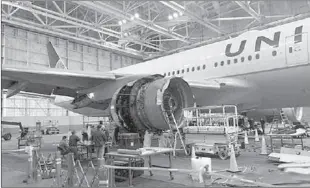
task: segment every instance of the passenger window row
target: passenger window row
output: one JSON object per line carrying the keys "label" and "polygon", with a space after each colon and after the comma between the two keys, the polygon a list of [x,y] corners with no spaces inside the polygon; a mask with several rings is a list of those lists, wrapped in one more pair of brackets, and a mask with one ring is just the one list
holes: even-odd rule
{"label": "passenger window row", "polygon": [[[170,72],[166,73],[164,73],[164,76],[170,76],[174,75],[183,74],[186,70],[186,72],[190,72],[190,68],[186,68],[188,69],[184,69]],[[192,72],[194,72],[196,68],[197,71],[201,70],[205,70],[206,69],[206,65],[205,64],[201,67],[202,66],[197,66],[197,68],[193,67],[191,69]],[[219,65],[224,66],[226,62],[222,61],[220,63],[216,62],[214,63],[214,67],[218,67]],[[276,56],[277,55],[277,51],[275,50],[273,51],[272,52],[272,56]],[[236,58],[232,60],[234,64],[238,63],[238,59]],[[252,56],[250,54],[247,58],[248,61],[250,61],[252,60]],[[232,63],[231,59],[227,60],[227,65],[233,64]],[[260,54],[256,54],[255,57],[255,59],[259,59],[260,58]],[[246,61],[245,60],[245,57],[241,57],[240,60],[242,62]]]}

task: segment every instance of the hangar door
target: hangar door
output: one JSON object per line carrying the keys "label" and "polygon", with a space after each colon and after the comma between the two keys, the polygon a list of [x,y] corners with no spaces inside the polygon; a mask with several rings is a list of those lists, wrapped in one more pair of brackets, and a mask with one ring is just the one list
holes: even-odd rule
{"label": "hangar door", "polygon": [[308,33],[301,33],[303,34],[295,35],[294,35],[286,37],[286,61],[288,66],[300,65],[309,63],[309,59],[308,42]]}

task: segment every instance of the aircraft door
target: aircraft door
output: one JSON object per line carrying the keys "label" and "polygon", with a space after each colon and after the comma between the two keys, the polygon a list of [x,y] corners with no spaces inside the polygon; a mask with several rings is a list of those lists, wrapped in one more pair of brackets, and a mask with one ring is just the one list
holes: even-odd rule
{"label": "aircraft door", "polygon": [[296,35],[286,37],[286,58],[287,66],[293,66],[305,64],[309,63],[309,59],[308,42],[308,33],[303,33],[298,36]]}

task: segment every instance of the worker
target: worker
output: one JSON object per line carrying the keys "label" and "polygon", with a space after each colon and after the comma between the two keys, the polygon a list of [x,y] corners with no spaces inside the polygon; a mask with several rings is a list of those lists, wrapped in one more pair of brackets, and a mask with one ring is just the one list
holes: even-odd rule
{"label": "worker", "polygon": [[111,141],[110,140],[109,130],[108,130],[106,126],[105,127],[104,125],[102,130],[105,135],[106,139],[105,145],[104,148],[104,154],[107,153],[108,153],[108,146],[107,142]]}
{"label": "worker", "polygon": [[262,134],[265,134],[265,120],[262,118],[261,117],[260,124],[261,122]]}
{"label": "worker", "polygon": [[97,156],[98,159],[103,157],[104,156],[104,152],[105,146],[107,140],[106,136],[101,130],[101,125],[98,125],[97,127],[97,131],[94,131],[92,135],[91,136],[91,140],[93,141],[95,149]]}
{"label": "worker", "polygon": [[78,159],[78,148],[77,148],[79,141],[80,143],[80,138],[76,135],[76,131],[74,130],[73,129],[72,134],[69,139],[69,144],[70,150],[73,154],[74,152],[74,158],[75,160]]}
{"label": "worker", "polygon": [[119,141],[118,137],[120,129],[119,126],[116,126],[114,130],[114,138],[117,145]]}
{"label": "worker", "polygon": [[86,127],[82,132],[82,140],[85,144],[85,141],[88,141],[88,133],[87,135],[88,127],[90,125],[86,125]]}
{"label": "worker", "polygon": [[61,142],[60,140],[59,146],[58,146],[61,153],[61,155],[67,155],[70,151],[70,149],[68,143],[67,136],[63,136]]}
{"label": "worker", "polygon": [[249,124],[249,128],[252,130],[254,130],[255,129],[254,124],[254,119],[252,118],[248,120]]}

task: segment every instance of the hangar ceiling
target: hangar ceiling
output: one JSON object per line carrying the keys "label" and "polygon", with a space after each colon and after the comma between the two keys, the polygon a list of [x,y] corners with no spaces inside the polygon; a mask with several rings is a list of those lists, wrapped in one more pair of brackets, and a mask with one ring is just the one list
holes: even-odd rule
{"label": "hangar ceiling", "polygon": [[91,45],[98,46],[112,51],[137,57],[145,60],[168,54],[211,42],[218,38],[219,39],[232,36],[238,32],[253,28],[258,28],[282,19],[294,17],[295,15],[309,13],[310,11],[310,0],[293,0],[277,1],[266,0],[264,1],[76,1],[72,2],[68,1],[2,1],[2,22],[7,24],[32,30],[42,33],[56,36]]}

